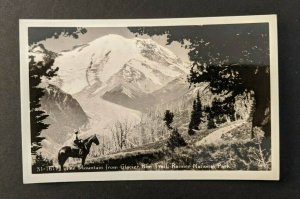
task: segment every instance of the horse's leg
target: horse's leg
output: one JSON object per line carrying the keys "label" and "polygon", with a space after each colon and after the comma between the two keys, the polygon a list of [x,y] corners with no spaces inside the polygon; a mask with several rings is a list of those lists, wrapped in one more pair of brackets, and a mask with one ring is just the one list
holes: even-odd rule
{"label": "horse's leg", "polygon": [[64,171],[64,167],[63,166],[66,161],[66,160],[69,158],[62,155],[60,155],[58,159],[59,161],[59,163],[61,167],[61,171],[63,172]]}
{"label": "horse's leg", "polygon": [[65,162],[67,159],[68,158],[63,158],[60,163],[62,173],[64,171],[64,167],[63,166]]}
{"label": "horse's leg", "polygon": [[82,158],[82,166],[84,167],[85,162],[86,158],[86,156],[85,154]]}
{"label": "horse's leg", "polygon": [[61,170],[63,173],[64,169],[63,164],[59,165],[61,166]]}

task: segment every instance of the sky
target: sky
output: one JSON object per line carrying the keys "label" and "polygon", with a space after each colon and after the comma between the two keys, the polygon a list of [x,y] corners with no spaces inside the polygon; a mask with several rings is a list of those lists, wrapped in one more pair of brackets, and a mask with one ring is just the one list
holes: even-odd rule
{"label": "sky", "polygon": [[[57,39],[51,38],[44,41],[38,42],[44,45],[46,49],[57,53],[63,50],[67,50],[72,49],[73,46],[88,43],[100,37],[104,36],[108,34],[117,34],[122,36],[126,38],[134,38],[135,34],[129,31],[128,28],[124,27],[110,27],[108,28],[104,27],[98,28],[93,27],[95,28],[86,28],[88,32],[82,35],[81,36],[80,34],[78,39],[74,39],[73,37],[64,37],[62,36]],[[167,39],[166,35],[158,36],[153,36],[151,37],[147,35],[143,35],[143,36],[138,35],[139,38],[149,38],[153,40],[157,43],[169,49],[170,50],[180,58],[184,61],[188,62],[189,60],[188,54],[188,50],[183,47],[177,42],[173,42],[169,45],[166,45],[167,41]]]}

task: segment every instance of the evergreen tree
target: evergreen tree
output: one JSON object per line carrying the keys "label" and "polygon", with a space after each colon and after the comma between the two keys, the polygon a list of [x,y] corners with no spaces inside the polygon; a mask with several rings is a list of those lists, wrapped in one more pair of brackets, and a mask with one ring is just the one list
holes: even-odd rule
{"label": "evergreen tree", "polygon": [[39,108],[41,107],[40,100],[44,94],[44,88],[39,87],[40,83],[41,83],[43,78],[51,79],[52,77],[56,76],[56,72],[58,71],[58,68],[52,69],[54,61],[53,59],[45,59],[45,62],[40,62],[36,63],[33,57],[30,57],[29,68],[29,74],[30,96],[30,113],[31,135],[31,142],[32,144],[31,149],[31,153],[35,155],[37,151],[41,148],[41,141],[46,138],[41,136],[42,130],[47,129],[49,125],[43,122],[48,116],[44,111]]}
{"label": "evergreen tree", "polygon": [[207,114],[207,122],[208,120],[207,128],[209,129],[216,128],[216,126],[214,120],[214,113],[213,113],[211,108],[207,108],[206,110]]}
{"label": "evergreen tree", "polygon": [[178,129],[177,128],[173,129],[173,127],[171,125],[173,121],[174,115],[170,110],[166,110],[165,112],[164,119],[165,123],[169,130],[173,130],[172,131],[168,140],[167,145],[171,150],[174,150],[174,148],[182,146],[186,146],[186,143],[178,131]]}
{"label": "evergreen tree", "polygon": [[194,129],[198,128],[196,124],[195,126],[195,120],[196,104],[196,100],[194,100],[193,103],[193,108],[191,112],[191,117],[189,125],[188,134],[190,135],[194,135],[195,133],[193,129]]}
{"label": "evergreen tree", "polygon": [[173,150],[177,147],[186,146],[187,144],[178,131],[178,129],[176,128],[174,129],[173,129],[169,139],[167,143],[167,146],[172,150]]}
{"label": "evergreen tree", "polygon": [[220,117],[225,115],[230,116],[231,120],[234,120],[234,107],[232,103],[224,103],[224,101],[219,101],[215,99],[214,100],[212,103],[211,107],[206,108],[205,112],[207,113],[208,127],[208,129],[216,128],[216,124],[214,119],[218,119]]}
{"label": "evergreen tree", "polygon": [[173,121],[174,115],[170,110],[166,110],[163,121],[164,121],[166,125],[168,128],[168,129],[172,129],[172,126],[171,125]]}
{"label": "evergreen tree", "polygon": [[198,91],[197,96],[198,97],[194,100],[193,105],[193,109],[191,113],[191,119],[189,125],[188,134],[190,135],[194,135],[195,133],[194,129],[195,130],[199,130],[199,126],[202,120],[202,106],[200,97]]}

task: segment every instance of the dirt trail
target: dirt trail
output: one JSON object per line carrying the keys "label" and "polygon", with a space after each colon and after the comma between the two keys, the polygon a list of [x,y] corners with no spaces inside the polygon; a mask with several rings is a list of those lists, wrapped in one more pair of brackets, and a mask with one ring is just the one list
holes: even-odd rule
{"label": "dirt trail", "polygon": [[207,136],[194,144],[197,146],[204,145],[214,144],[218,143],[222,141],[222,136],[226,133],[246,123],[244,122],[246,121],[240,120],[235,122],[234,122],[227,126],[220,128],[217,130],[211,133]]}

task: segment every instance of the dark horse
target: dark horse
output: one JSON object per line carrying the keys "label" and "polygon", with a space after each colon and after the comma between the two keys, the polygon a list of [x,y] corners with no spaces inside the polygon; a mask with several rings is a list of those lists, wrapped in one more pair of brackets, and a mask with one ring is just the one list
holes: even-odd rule
{"label": "dark horse", "polygon": [[64,169],[63,166],[66,161],[69,157],[78,158],[82,158],[82,166],[84,166],[86,158],[90,151],[90,146],[91,148],[92,143],[94,143],[97,145],[99,145],[99,141],[95,134],[83,140],[83,144],[84,144],[86,149],[88,150],[82,150],[82,155],[79,154],[79,149],[78,147],[70,146],[65,146],[60,149],[58,153],[58,160],[59,164],[61,167],[61,171],[65,170]]}

